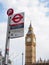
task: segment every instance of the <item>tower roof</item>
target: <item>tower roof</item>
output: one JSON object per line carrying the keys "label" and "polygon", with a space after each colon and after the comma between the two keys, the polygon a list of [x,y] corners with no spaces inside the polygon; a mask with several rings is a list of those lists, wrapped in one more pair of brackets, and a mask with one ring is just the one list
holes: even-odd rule
{"label": "tower roof", "polygon": [[30,21],[30,26],[28,27],[32,27],[32,26]]}
{"label": "tower roof", "polygon": [[33,29],[31,22],[30,21],[29,29],[30,27],[32,31]]}
{"label": "tower roof", "polygon": [[31,21],[30,23],[28,31],[28,35],[29,34],[33,32],[33,27],[32,29]]}

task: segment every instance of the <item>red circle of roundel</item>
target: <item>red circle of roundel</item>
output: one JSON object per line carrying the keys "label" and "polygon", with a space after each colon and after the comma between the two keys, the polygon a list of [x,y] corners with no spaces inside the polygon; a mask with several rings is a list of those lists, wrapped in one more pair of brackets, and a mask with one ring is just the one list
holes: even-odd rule
{"label": "red circle of roundel", "polygon": [[21,14],[15,14],[13,18],[12,17],[13,22],[17,23],[20,22],[23,17]]}
{"label": "red circle of roundel", "polygon": [[9,16],[13,14],[14,10],[11,8],[7,10],[7,15]]}

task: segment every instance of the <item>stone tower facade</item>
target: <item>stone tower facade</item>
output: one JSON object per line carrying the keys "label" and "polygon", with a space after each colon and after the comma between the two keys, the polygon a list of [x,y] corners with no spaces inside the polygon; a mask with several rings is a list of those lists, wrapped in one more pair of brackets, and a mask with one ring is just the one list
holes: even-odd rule
{"label": "stone tower facade", "polygon": [[31,25],[31,23],[28,30],[28,33],[26,34],[25,43],[25,65],[30,65],[34,63],[36,63],[36,39],[35,35],[33,31],[33,29]]}

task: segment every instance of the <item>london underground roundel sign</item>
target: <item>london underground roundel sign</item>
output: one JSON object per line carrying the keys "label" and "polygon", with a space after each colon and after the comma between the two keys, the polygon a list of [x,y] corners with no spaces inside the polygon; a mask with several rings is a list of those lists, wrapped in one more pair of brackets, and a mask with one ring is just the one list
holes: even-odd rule
{"label": "london underground roundel sign", "polygon": [[7,10],[7,15],[9,16],[13,14],[14,10],[11,8]]}
{"label": "london underground roundel sign", "polygon": [[23,17],[21,14],[15,14],[13,18],[11,19],[16,23],[20,22]]}

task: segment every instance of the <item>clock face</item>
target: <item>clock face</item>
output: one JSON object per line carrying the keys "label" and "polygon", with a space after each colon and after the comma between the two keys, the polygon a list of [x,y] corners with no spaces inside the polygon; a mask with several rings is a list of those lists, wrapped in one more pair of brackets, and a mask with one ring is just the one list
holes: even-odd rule
{"label": "clock face", "polygon": [[28,37],[27,40],[27,42],[31,42],[31,38]]}
{"label": "clock face", "polygon": [[33,42],[36,42],[35,38],[33,38]]}

